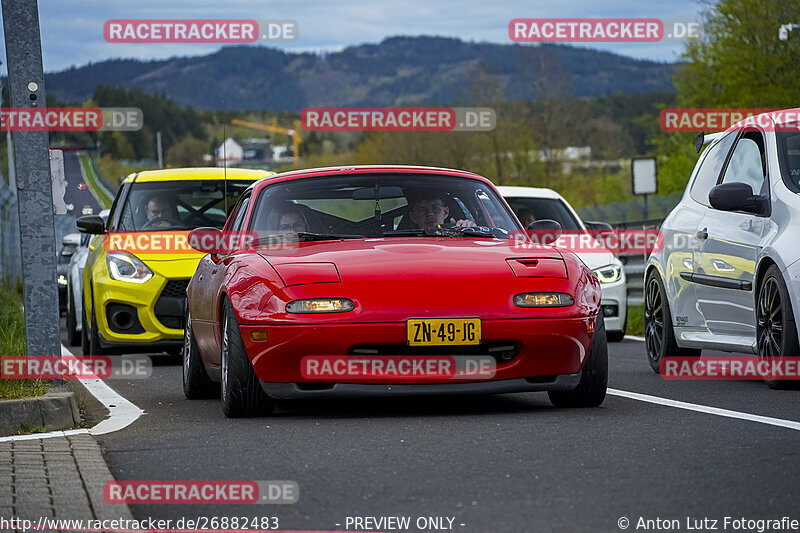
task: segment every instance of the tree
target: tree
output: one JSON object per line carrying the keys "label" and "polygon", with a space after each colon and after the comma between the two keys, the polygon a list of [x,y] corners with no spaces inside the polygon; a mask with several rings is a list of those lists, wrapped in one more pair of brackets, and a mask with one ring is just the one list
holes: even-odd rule
{"label": "tree", "polygon": [[786,23],[800,23],[800,2],[781,0],[722,0],[704,11],[704,33],[702,39],[688,43],[683,57],[686,61],[676,72],[674,83],[679,92],[678,103],[680,107],[703,107],[782,108],[796,106],[800,100],[800,86],[797,82],[797,68],[800,63],[800,32],[792,32],[786,42],[778,39],[779,26]]}
{"label": "tree", "polygon": [[181,167],[204,166],[208,165],[203,161],[203,157],[207,152],[207,143],[201,140],[196,139],[191,136],[188,136],[172,146],[167,150],[165,163],[173,167]]}
{"label": "tree", "polygon": [[[702,39],[688,43],[682,58],[686,61],[676,71],[673,82],[678,90],[677,108],[784,108],[797,106],[800,101],[800,86],[797,82],[797,68],[800,63],[800,34],[793,32],[787,41],[779,41],[778,29],[784,23],[800,23],[800,3],[781,0],[722,0],[703,11],[704,31]],[[694,134],[686,133],[653,136],[651,141],[657,148],[659,168],[659,191],[664,194],[685,188],[697,158],[693,144]]]}

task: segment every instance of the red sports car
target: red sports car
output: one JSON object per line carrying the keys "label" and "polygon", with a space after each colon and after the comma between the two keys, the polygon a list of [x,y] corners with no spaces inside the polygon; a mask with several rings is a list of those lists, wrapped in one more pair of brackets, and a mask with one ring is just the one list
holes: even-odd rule
{"label": "red sports car", "polygon": [[604,401],[607,383],[607,347],[603,318],[598,312],[601,295],[599,281],[577,256],[563,249],[533,244],[508,206],[487,178],[468,172],[437,168],[398,166],[363,166],[294,171],[263,178],[242,194],[222,232],[209,228],[192,231],[188,242],[207,251],[189,284],[183,363],[184,392],[188,399],[220,395],[226,417],[251,416],[271,412],[277,399],[357,396],[495,393],[546,391],[555,406],[598,406]]}

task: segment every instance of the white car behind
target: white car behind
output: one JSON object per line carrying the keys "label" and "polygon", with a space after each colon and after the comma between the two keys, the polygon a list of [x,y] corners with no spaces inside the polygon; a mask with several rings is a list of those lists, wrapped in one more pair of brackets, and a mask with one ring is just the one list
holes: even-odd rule
{"label": "white car behind", "polygon": [[[618,258],[608,251],[575,251],[582,261],[597,274],[602,286],[602,295],[601,308],[605,319],[608,341],[619,342],[624,338],[627,325],[627,294],[626,279],[622,264]],[[526,210],[537,220],[549,219],[557,221],[565,231],[584,231],[588,228],[569,203],[558,193],[550,189],[525,187],[500,186],[497,187],[519,219],[525,224],[522,216]]]}

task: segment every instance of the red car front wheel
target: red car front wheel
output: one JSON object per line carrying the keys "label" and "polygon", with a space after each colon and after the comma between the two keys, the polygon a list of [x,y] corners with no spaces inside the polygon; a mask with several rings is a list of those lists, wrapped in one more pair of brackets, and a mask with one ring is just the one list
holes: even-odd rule
{"label": "red car front wheel", "polygon": [[227,418],[247,417],[271,414],[274,408],[274,400],[267,395],[263,390],[247,355],[234,311],[227,297],[223,305],[222,330],[221,377],[221,396],[223,412]]}

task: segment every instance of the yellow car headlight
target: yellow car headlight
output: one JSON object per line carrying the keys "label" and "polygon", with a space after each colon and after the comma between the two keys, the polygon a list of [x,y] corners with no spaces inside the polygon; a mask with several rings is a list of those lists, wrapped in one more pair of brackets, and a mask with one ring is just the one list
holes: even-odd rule
{"label": "yellow car headlight", "polygon": [[153,276],[153,272],[139,259],[134,255],[124,252],[114,251],[116,252],[107,252],[106,258],[109,274],[111,278],[119,281],[125,281],[135,283],[143,283],[149,280]]}
{"label": "yellow car headlight", "polygon": [[616,265],[610,265],[593,270],[601,283],[613,283],[619,281],[621,278],[621,274],[622,270],[620,266]]}
{"label": "yellow car headlight", "polygon": [[58,275],[57,283],[60,285],[65,286],[67,286],[68,282],[67,278],[63,274],[59,274],[61,275]]}

